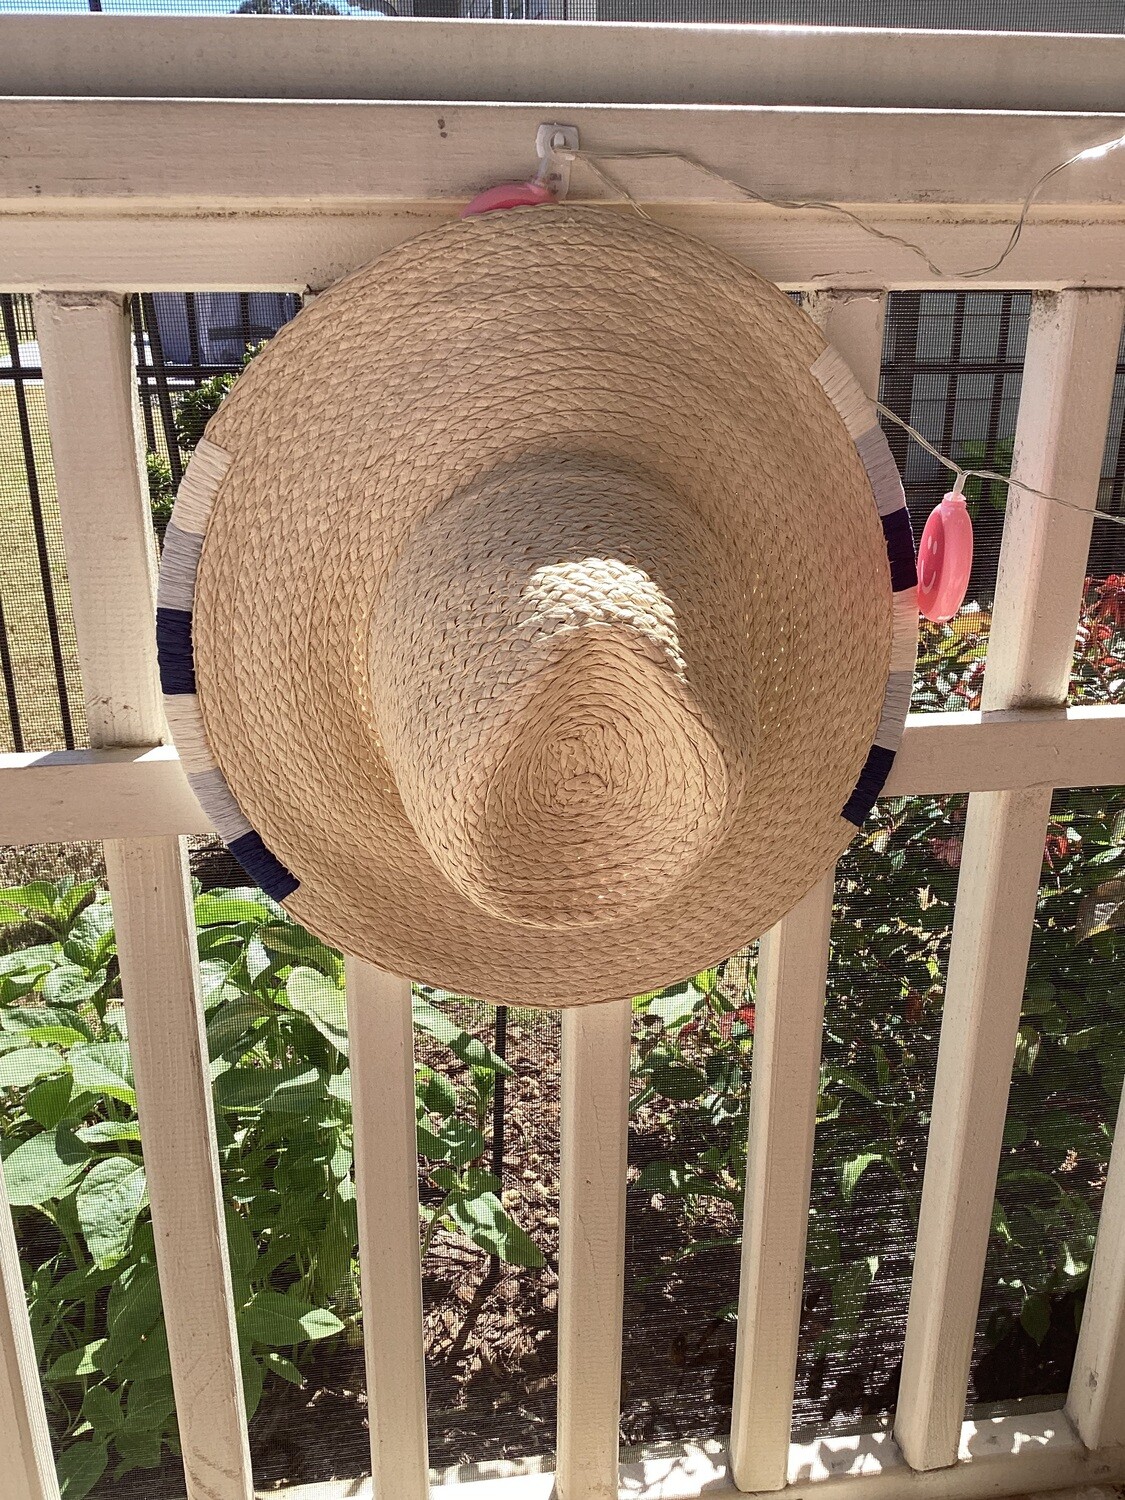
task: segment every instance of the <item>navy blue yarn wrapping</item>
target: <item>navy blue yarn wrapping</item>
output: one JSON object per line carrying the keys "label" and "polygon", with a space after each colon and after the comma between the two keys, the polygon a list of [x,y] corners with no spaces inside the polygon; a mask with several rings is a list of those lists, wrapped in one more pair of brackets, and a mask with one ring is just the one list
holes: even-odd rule
{"label": "navy blue yarn wrapping", "polygon": [[187,611],[159,607],[156,612],[156,631],[159,672],[162,692],[166,695],[195,694],[196,686],[192,640],[192,613]]}
{"label": "navy blue yarn wrapping", "polygon": [[895,751],[878,745],[872,745],[855,787],[842,811],[842,817],[859,827],[863,823],[881,792],[895,759]]}
{"label": "navy blue yarn wrapping", "polygon": [[299,882],[265,845],[258,833],[250,831],[230,843],[228,847],[253,882],[275,900],[282,901],[299,887]]}
{"label": "navy blue yarn wrapping", "polygon": [[891,573],[892,591],[896,593],[916,586],[917,578],[915,548],[909,513],[904,507],[881,518]]}

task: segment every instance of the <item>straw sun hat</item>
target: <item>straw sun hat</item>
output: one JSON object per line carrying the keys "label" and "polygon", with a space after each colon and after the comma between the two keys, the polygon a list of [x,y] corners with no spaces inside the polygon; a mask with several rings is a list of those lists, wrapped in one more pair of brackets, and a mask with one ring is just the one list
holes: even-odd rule
{"label": "straw sun hat", "polygon": [[165,543],[157,627],[169,725],[198,798],[251,877],[322,938],[392,971],[486,999],[550,1006],[582,1004],[657,988],[719,961],[772,925],[833,865],[878,795],[902,735],[916,647],[915,561],[900,482],[870,404],[812,322],[775,287],[703,242],[615,210],[551,205],[457,221],[402,245],[315,300],[252,362],[208,427],[181,487]]}

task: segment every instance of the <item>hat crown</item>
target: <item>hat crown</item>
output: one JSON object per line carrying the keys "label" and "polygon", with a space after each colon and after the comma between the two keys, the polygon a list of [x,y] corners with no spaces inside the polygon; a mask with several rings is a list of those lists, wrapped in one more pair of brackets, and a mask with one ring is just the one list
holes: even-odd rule
{"label": "hat crown", "polygon": [[548,452],[496,469],[426,517],[395,559],[371,620],[370,669],[375,720],[407,814],[437,867],[483,911],[535,927],[568,928],[615,920],[666,897],[695,867],[731,816],[742,786],[748,745],[730,746],[695,660],[702,656],[700,597],[722,583],[722,551],[703,525],[646,475],[610,466],[593,457]]}

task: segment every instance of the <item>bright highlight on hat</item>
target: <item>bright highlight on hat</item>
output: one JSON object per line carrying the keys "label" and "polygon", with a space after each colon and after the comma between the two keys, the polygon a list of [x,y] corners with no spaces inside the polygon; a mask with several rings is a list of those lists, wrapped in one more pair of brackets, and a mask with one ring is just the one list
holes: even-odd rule
{"label": "bright highlight on hat", "polygon": [[165,544],[157,623],[169,725],[198,798],[251,877],[321,938],[396,973],[499,1002],[565,1007],[655,989],[719,961],[774,924],[833,865],[880,792],[900,743],[918,637],[914,553],[901,485],[871,404],[813,323],[776,288],[715,249],[656,224],[605,209],[542,206],[465,219],[406,243],[315,300],[251,364],[209,426],[182,484]]}

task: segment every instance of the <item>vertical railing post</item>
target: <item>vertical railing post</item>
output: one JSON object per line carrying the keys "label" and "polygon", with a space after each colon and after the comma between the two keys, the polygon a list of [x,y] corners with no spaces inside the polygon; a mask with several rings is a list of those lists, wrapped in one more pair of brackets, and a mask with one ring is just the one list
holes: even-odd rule
{"label": "vertical railing post", "polygon": [[626,1000],[569,1008],[562,1015],[558,1419],[556,1483],[558,1500],[618,1500],[620,1403],[631,1026],[631,1003]]}
{"label": "vertical railing post", "polygon": [[1113,1150],[1101,1210],[1097,1243],[1092,1264],[1066,1409],[1085,1445],[1091,1449],[1125,1444],[1125,1097],[1123,1093],[1116,1124]]}
{"label": "vertical railing post", "polygon": [[[189,1500],[252,1500],[252,1481],[196,952],[196,935],[183,839],[108,841],[105,848],[182,1452]],[[94,748],[160,743],[165,736],[154,643],[156,557],[148,499],[129,319],[125,298],[109,293],[43,294],[36,308],[51,440],[89,732]]]}
{"label": "vertical railing post", "polygon": [[739,1490],[779,1490],[786,1484],[802,1299],[834,878],[830,872],[761,942],[758,967],[734,1391],[730,1447],[732,1475]]}
{"label": "vertical railing post", "polygon": [[[957,1459],[1007,1102],[1053,788],[1047,786],[971,795],[962,854],[895,1432],[907,1460],[916,1469],[939,1468]],[[1125,301],[1117,292],[1075,291],[1033,297],[1012,478],[1084,509],[1058,506],[1014,486],[1009,493],[983,694],[983,711],[1064,704],[1066,698]]]}
{"label": "vertical railing post", "polygon": [[345,971],[364,1339],[374,1500],[425,1500],[428,1493],[427,1421],[419,1231],[419,1205],[414,1073],[414,1036],[410,980],[382,972],[363,961],[347,958]]}
{"label": "vertical railing post", "polygon": [[13,1223],[0,1169],[0,1469],[5,1500],[59,1500],[59,1490],[30,1324]]}

